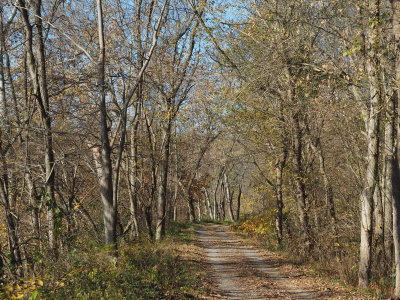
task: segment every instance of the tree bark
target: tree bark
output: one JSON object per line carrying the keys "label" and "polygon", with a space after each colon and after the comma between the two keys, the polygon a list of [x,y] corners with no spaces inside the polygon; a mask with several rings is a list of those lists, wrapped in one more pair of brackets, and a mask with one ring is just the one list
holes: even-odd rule
{"label": "tree bark", "polygon": [[226,199],[227,201],[226,197],[225,186],[224,182],[221,182],[220,193],[220,200],[219,198],[220,204],[221,220],[225,220],[226,218]]}
{"label": "tree bark", "polygon": [[175,222],[177,221],[178,213],[178,194],[179,184],[178,165],[178,157],[177,136],[177,132],[176,123],[174,127],[175,129],[174,148],[174,184],[173,201],[172,199],[173,207],[173,221]]}
{"label": "tree bark", "polygon": [[369,88],[370,94],[369,113],[367,123],[367,142],[368,146],[367,155],[367,167],[365,175],[364,187],[361,196],[361,231],[360,254],[359,271],[358,276],[360,288],[368,288],[369,284],[371,268],[372,234],[373,202],[373,198],[378,178],[379,137],[379,116],[380,94],[378,70],[378,65],[377,50],[379,39],[377,30],[379,21],[379,0],[369,0],[369,17],[370,23],[376,25],[369,28],[367,40],[368,47],[367,56],[367,69],[369,77]]}
{"label": "tree bark", "polygon": [[23,20],[25,31],[25,40],[26,62],[30,75],[33,86],[33,92],[38,103],[41,117],[42,125],[44,129],[45,151],[45,174],[46,178],[44,183],[46,194],[46,203],[48,207],[47,211],[48,237],[49,245],[52,249],[56,248],[54,232],[55,228],[54,219],[54,211],[56,204],[54,189],[55,179],[55,166],[53,146],[52,127],[52,121],[50,113],[50,105],[47,84],[46,64],[44,43],[43,36],[43,25],[41,13],[41,0],[33,1],[30,3],[33,5],[36,33],[35,35],[37,39],[36,44],[36,60],[33,50],[33,28],[30,23],[28,12],[29,10],[24,0],[18,0],[19,10]]}
{"label": "tree bark", "polygon": [[146,223],[148,230],[150,238],[152,239],[154,235],[152,227],[153,218],[152,217],[152,209],[155,199],[157,187],[156,160],[155,155],[156,149],[155,140],[155,136],[151,126],[151,124],[147,116],[144,111],[144,108],[142,107],[143,112],[145,116],[145,120],[147,131],[147,135],[150,147],[151,173],[151,184],[149,200],[147,205],[145,205],[145,209]]}
{"label": "tree bark", "polygon": [[[10,184],[10,179],[8,167],[8,155],[3,144],[3,138],[8,141],[10,121],[8,117],[8,108],[5,87],[5,81],[3,61],[3,57],[5,49],[2,11],[0,7],[0,161],[1,165],[0,188],[0,199],[4,208],[7,234],[8,238],[8,246],[10,254],[10,258],[11,264],[16,266],[11,271],[18,276],[23,276],[22,269],[22,262],[21,255],[18,232],[17,231],[18,220],[12,210],[12,201],[10,198],[9,188]],[[2,266],[1,264],[0,273],[2,273]],[[3,129],[7,133],[3,135]]]}
{"label": "tree bark", "polygon": [[298,112],[293,115],[293,125],[294,129],[293,136],[293,161],[295,181],[296,193],[296,200],[298,211],[298,215],[301,228],[301,237],[305,252],[309,253],[313,247],[310,237],[309,221],[307,212],[306,207],[306,199],[307,197],[306,192],[305,181],[302,158],[303,144],[303,135],[302,131],[300,127],[299,116]]}
{"label": "tree bark", "polygon": [[382,265],[384,256],[384,216],[382,192],[381,188],[378,183],[379,181],[379,173],[378,176],[378,181],[375,188],[374,195],[373,200],[374,198],[374,206],[373,211],[374,219],[373,223],[374,227],[373,234],[373,245],[374,249],[375,263],[378,268],[382,269]]}
{"label": "tree bark", "polygon": [[221,208],[221,198],[220,196],[218,200],[217,194],[218,196],[218,191],[221,187],[221,181],[223,177],[223,175],[225,171],[224,167],[221,167],[218,178],[214,193],[214,204],[215,208],[214,212],[215,216],[215,220],[221,220],[222,213]]}
{"label": "tree bark", "polygon": [[397,138],[395,154],[393,161],[393,171],[392,176],[393,190],[392,188],[393,194],[393,232],[394,254],[394,265],[396,277],[395,282],[395,288],[393,298],[398,300],[400,297],[400,173],[398,155],[398,138]]}
{"label": "tree bark", "polygon": [[393,253],[393,237],[392,226],[393,222],[392,211],[393,199],[392,184],[392,180],[395,139],[394,133],[396,132],[396,120],[395,118],[397,109],[396,104],[397,99],[393,99],[398,96],[392,91],[389,98],[386,113],[386,118],[384,138],[384,145],[383,149],[384,153],[383,164],[384,162],[382,178],[383,181],[382,186],[382,192],[384,216],[383,232],[384,240],[384,254],[387,268],[389,271],[391,265]]}
{"label": "tree bark", "polygon": [[140,107],[139,102],[136,106],[136,111],[134,119],[132,123],[131,145],[130,146],[132,161],[132,166],[131,166],[128,178],[129,180],[129,186],[130,208],[130,220],[132,227],[130,233],[131,238],[138,237],[139,235],[139,231],[137,218],[138,208],[138,192],[137,183],[139,174],[138,171],[138,162],[139,164],[138,155],[138,137],[139,119],[139,115],[138,108]]}
{"label": "tree bark", "polygon": [[22,268],[22,263],[20,246],[18,233],[17,230],[17,220],[16,215],[12,212],[12,208],[10,202],[10,197],[8,189],[8,176],[7,165],[5,159],[5,155],[2,144],[1,140],[3,137],[0,129],[0,144],[2,171],[3,174],[0,179],[0,199],[2,204],[4,208],[8,241],[8,245],[11,256],[10,263],[16,267],[13,273],[18,276],[23,276]]}
{"label": "tree bark", "polygon": [[161,151],[161,155],[159,167],[159,183],[158,187],[157,208],[156,226],[155,239],[158,241],[162,239],[165,235],[166,214],[167,194],[168,174],[169,166],[170,146],[171,136],[172,122],[172,118],[170,115],[171,99],[167,99],[168,109],[167,124],[162,128],[163,132],[163,141]]}
{"label": "tree bark", "polygon": [[204,187],[203,186],[202,190],[204,194],[206,200],[206,204],[208,211],[208,215],[211,221],[213,218],[213,212],[211,202],[209,196],[209,194],[206,188]]}
{"label": "tree bark", "polygon": [[392,168],[392,178],[391,176],[392,181],[391,185],[393,198],[392,199],[393,227],[394,264],[395,272],[396,276],[394,293],[393,297],[396,299],[400,298],[400,173],[398,157],[399,137],[399,107],[398,102],[400,99],[400,91],[399,87],[400,77],[400,0],[391,0],[393,17],[392,18],[393,32],[395,43],[395,72],[396,76],[395,78],[397,93],[396,97],[391,98],[395,102],[391,105],[393,108],[393,114],[392,118],[395,123],[393,127],[393,135],[395,139],[393,147]]}
{"label": "tree bark", "polygon": [[287,151],[283,149],[282,157],[278,160],[276,168],[276,181],[275,186],[276,204],[277,210],[275,223],[275,227],[278,244],[281,245],[283,240],[283,210],[284,206],[283,201],[282,183],[283,171],[284,168],[286,163]]}
{"label": "tree bark", "polygon": [[240,212],[241,202],[242,188],[240,184],[239,187],[237,201],[237,205],[236,216],[236,220],[239,221],[240,219]]}
{"label": "tree bark", "polygon": [[228,210],[229,218],[230,220],[234,220],[233,213],[233,198],[230,191],[230,187],[226,173],[225,171],[224,176],[224,183],[226,195],[225,198],[227,202],[228,206]]}
{"label": "tree bark", "polygon": [[112,166],[111,157],[111,151],[108,133],[106,97],[105,74],[105,49],[104,26],[102,6],[102,0],[97,0],[98,33],[99,39],[99,58],[97,67],[98,69],[98,86],[99,96],[100,118],[101,157],[101,166],[100,191],[103,208],[103,213],[105,236],[105,241],[106,245],[113,245],[113,249],[117,247],[116,242],[117,237],[116,232],[116,219],[117,215],[116,210],[116,200],[114,204],[113,197]]}

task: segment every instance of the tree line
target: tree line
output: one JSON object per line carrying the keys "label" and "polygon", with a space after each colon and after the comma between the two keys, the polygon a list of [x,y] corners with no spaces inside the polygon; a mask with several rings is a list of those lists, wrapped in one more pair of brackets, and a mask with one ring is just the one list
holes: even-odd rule
{"label": "tree line", "polygon": [[[221,210],[213,202],[207,174],[202,168],[211,146],[219,136],[216,115],[208,106],[210,100],[202,89],[209,84],[212,71],[205,65],[204,32],[201,23],[207,3],[203,1],[154,0],[116,1],[17,1],[0,2],[0,142],[1,164],[0,193],[3,221],[0,254],[2,281],[41,275],[43,257],[56,261],[75,248],[85,239],[107,245],[111,255],[117,256],[119,241],[161,240],[165,235],[168,224],[173,221],[198,220],[206,216],[212,218]],[[231,199],[233,195],[225,177],[222,195]]]}
{"label": "tree line", "polygon": [[267,211],[268,218],[275,218],[274,228],[276,243],[282,247],[292,248],[292,252],[308,257],[333,270],[343,279],[364,289],[374,285],[380,286],[383,291],[400,298],[399,221],[398,103],[399,95],[399,13],[400,5],[398,1],[271,1],[266,2],[242,0],[226,4],[220,3],[219,9],[212,19],[215,37],[225,49],[215,49],[220,67],[225,70],[223,89],[226,100],[223,125],[242,147],[254,176],[252,197],[259,202],[256,209],[261,213]]}

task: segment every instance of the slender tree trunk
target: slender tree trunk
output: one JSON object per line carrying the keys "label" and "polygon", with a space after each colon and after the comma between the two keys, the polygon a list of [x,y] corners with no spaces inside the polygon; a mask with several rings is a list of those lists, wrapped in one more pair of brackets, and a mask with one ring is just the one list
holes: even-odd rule
{"label": "slender tree trunk", "polygon": [[[145,115],[145,120],[147,131],[147,135],[149,143],[151,147],[150,155],[151,165],[151,187],[149,199],[148,203],[145,207],[146,224],[148,229],[149,236],[152,239],[154,235],[152,227],[152,220],[153,222],[152,213],[152,208],[155,201],[155,197],[157,188],[157,182],[156,165],[155,150],[156,152],[155,137],[154,133],[152,130],[151,124],[146,114]],[[142,106],[143,113],[145,113]]]}
{"label": "slender tree trunk", "polygon": [[203,186],[202,190],[204,194],[206,200],[206,204],[208,211],[208,215],[211,221],[213,218],[213,212],[211,202],[209,196],[209,194],[206,188],[204,187]]}
{"label": "slender tree trunk", "polygon": [[174,149],[174,167],[175,165],[174,172],[174,182],[173,203],[173,219],[176,223],[178,215],[178,194],[179,184],[178,165],[178,156],[177,137],[176,139],[177,134],[176,129],[176,124],[175,126],[175,130]]}
{"label": "slender tree trunk", "polygon": [[54,210],[56,206],[54,189],[55,179],[55,165],[53,148],[52,127],[52,121],[50,113],[50,106],[47,83],[45,52],[43,36],[43,25],[41,13],[41,1],[39,0],[30,2],[33,6],[36,32],[36,60],[33,49],[33,28],[30,23],[30,19],[28,14],[29,10],[24,0],[18,0],[19,9],[23,20],[25,31],[26,64],[29,71],[33,87],[33,91],[39,106],[41,117],[42,125],[44,129],[45,159],[45,183],[46,199],[48,207],[47,211],[48,237],[49,245],[52,249],[56,248],[54,232],[55,227],[54,220]]}
{"label": "slender tree trunk", "polygon": [[48,228],[49,240],[49,244],[51,248],[56,248],[54,232],[55,228],[54,217],[54,210],[56,206],[55,191],[54,192],[55,184],[55,176],[54,167],[55,165],[53,148],[52,127],[52,122],[50,114],[50,107],[47,84],[46,63],[43,34],[43,28],[41,10],[41,0],[37,0],[34,7],[35,17],[35,21],[38,39],[36,45],[37,58],[38,66],[37,70],[39,87],[42,100],[42,104],[40,104],[42,113],[42,120],[45,130],[45,160],[46,180],[45,184],[47,196],[49,197],[50,205],[47,211],[47,218],[49,229]]}
{"label": "slender tree trunk", "polygon": [[240,219],[240,213],[241,201],[242,189],[240,184],[239,187],[237,201],[237,205],[236,216],[236,220],[239,221]]}
{"label": "slender tree trunk", "polygon": [[396,138],[393,146],[392,169],[392,183],[391,187],[393,196],[392,201],[393,225],[393,235],[394,257],[394,265],[396,277],[395,284],[395,288],[393,297],[396,299],[400,299],[400,173],[398,157],[399,137],[399,107],[398,102],[400,99],[400,91],[399,87],[400,77],[400,0],[391,0],[392,6],[393,20],[392,18],[393,32],[395,43],[395,70],[396,78],[395,78],[397,93],[396,97],[391,98],[394,103],[392,104],[393,110],[393,114],[392,118],[395,123],[393,127],[393,136]]}
{"label": "slender tree trunk", "polygon": [[219,202],[217,196],[218,194],[218,190],[220,186],[221,179],[223,175],[224,171],[224,168],[221,168],[216,185],[214,192],[214,220],[220,220],[221,216],[220,201]]}
{"label": "slender tree trunk", "polygon": [[283,211],[284,207],[282,185],[283,187],[283,171],[286,165],[288,154],[288,149],[287,132],[285,128],[285,120],[283,110],[283,106],[280,101],[278,105],[279,113],[279,117],[280,125],[279,123],[280,135],[280,139],[281,145],[280,152],[281,150],[280,156],[277,160],[276,165],[276,178],[274,187],[276,200],[276,207],[277,209],[275,223],[275,228],[277,240],[279,245],[282,245],[283,237]]}
{"label": "slender tree trunk", "polygon": [[287,157],[288,151],[282,136],[282,143],[283,141],[281,157],[278,160],[276,166],[276,175],[275,190],[276,204],[277,210],[275,224],[275,228],[278,244],[281,245],[283,240],[283,207],[284,209],[283,196],[282,188],[283,182],[283,171],[286,164]]}
{"label": "slender tree trunk", "polygon": [[378,35],[379,13],[379,0],[369,0],[369,9],[370,23],[376,26],[371,26],[367,37],[369,48],[367,55],[367,69],[370,81],[369,85],[370,89],[370,103],[369,114],[367,122],[367,142],[368,146],[367,157],[367,167],[363,191],[361,195],[361,231],[360,254],[359,272],[358,276],[360,288],[368,288],[370,277],[371,268],[372,234],[373,202],[373,198],[378,178],[379,137],[379,116],[380,94],[378,70],[378,62],[377,51],[379,39]]}
{"label": "slender tree trunk", "polygon": [[[380,269],[384,268],[383,264],[382,266],[384,255],[384,250],[383,245],[384,247],[384,215],[382,199],[382,194],[381,187],[377,184],[375,188],[374,195],[374,206],[373,211],[374,219],[373,226],[374,224],[373,237],[374,257],[376,266]],[[378,176],[378,183],[379,181],[379,174]]]}
{"label": "slender tree trunk", "polygon": [[[8,238],[8,244],[10,255],[10,262],[16,267],[13,271],[14,275],[21,276],[21,268],[22,264],[19,241],[17,230],[17,219],[13,213],[9,192],[9,186],[10,178],[9,178],[7,154],[4,149],[3,144],[3,139],[9,140],[7,138],[9,131],[10,120],[9,120],[8,115],[9,115],[5,89],[5,81],[3,61],[4,49],[4,38],[2,14],[2,10],[0,7],[0,76],[0,161],[1,167],[0,190],[0,199],[4,208],[7,234]],[[3,131],[7,132],[4,136]]]}
{"label": "slender tree trunk", "polygon": [[98,88],[100,100],[99,102],[100,110],[101,160],[101,167],[102,169],[100,181],[100,191],[103,208],[103,212],[105,236],[105,241],[106,245],[114,245],[116,248],[116,220],[117,216],[116,209],[116,204],[113,200],[112,164],[111,159],[111,151],[108,134],[107,116],[106,97],[105,74],[105,50],[104,27],[103,23],[102,0],[97,0],[98,29],[99,41],[99,47],[98,76]]}
{"label": "slender tree trunk", "polygon": [[139,117],[139,111],[138,113],[139,102],[136,106],[136,112],[135,117],[132,123],[131,145],[130,146],[132,160],[132,164],[128,179],[129,179],[129,185],[130,207],[130,221],[132,225],[130,233],[131,238],[139,236],[138,221],[137,222],[138,204],[138,192],[137,183],[139,174],[138,171],[138,162],[139,164],[138,155],[138,139]]}
{"label": "slender tree trunk", "polygon": [[391,93],[387,108],[384,139],[384,157],[383,176],[382,192],[384,215],[384,227],[383,225],[384,233],[384,247],[386,266],[387,270],[390,270],[393,253],[393,237],[392,226],[393,222],[392,211],[393,200],[392,185],[393,161],[394,157],[394,149],[395,135],[394,137],[396,122],[395,117],[397,108],[395,104],[397,100],[393,97],[397,97],[395,93]]}
{"label": "slender tree trunk", "polygon": [[285,163],[285,160],[281,159],[281,161],[280,159],[276,168],[276,182],[275,186],[276,200],[277,212],[276,214],[275,227],[277,238],[278,244],[281,245],[283,240],[283,210],[284,206],[283,202],[282,183],[283,171]]}
{"label": "slender tree trunk", "polygon": [[16,266],[15,271],[15,275],[19,276],[23,276],[22,263],[20,247],[19,239],[17,229],[17,219],[15,215],[12,211],[12,208],[10,204],[10,196],[8,190],[8,172],[6,166],[5,158],[1,141],[2,137],[1,130],[0,133],[0,142],[1,158],[1,162],[3,166],[2,171],[3,174],[0,179],[0,200],[4,208],[7,234],[8,238],[8,245],[11,256],[10,263]]}
{"label": "slender tree trunk", "polygon": [[202,217],[202,208],[201,199],[199,198],[197,202],[198,210],[198,220],[201,221]]}
{"label": "slender tree trunk", "polygon": [[11,264],[16,267],[11,271],[17,276],[23,276],[22,261],[19,240],[17,229],[18,219],[12,211],[13,210],[13,206],[9,191],[10,179],[8,168],[8,156],[9,156],[3,146],[3,138],[7,138],[3,136],[3,129],[6,133],[5,136],[10,136],[10,121],[8,117],[9,112],[8,111],[5,87],[5,81],[3,61],[3,56],[5,48],[3,27],[2,12],[0,8],[0,86],[0,161],[2,168],[1,167],[0,189],[0,200],[3,205],[5,213],[6,227],[8,239],[8,244]]}
{"label": "slender tree trunk", "polygon": [[400,299],[400,173],[398,157],[398,141],[399,137],[397,137],[396,148],[394,154],[392,179],[393,187],[392,192],[393,190],[393,232],[394,254],[394,263],[396,278],[395,282],[394,299]]}
{"label": "slender tree trunk", "polygon": [[215,220],[219,220],[219,216],[220,214],[218,205],[217,196],[218,189],[219,185],[219,180],[217,183],[214,191],[213,204],[214,209],[213,210],[213,219]]}
{"label": "slender tree trunk", "polygon": [[158,189],[157,208],[156,231],[155,239],[158,241],[162,239],[165,235],[166,214],[167,194],[168,175],[169,163],[170,150],[171,132],[172,121],[171,116],[168,116],[166,127],[163,128],[163,143],[161,153],[161,157],[159,167],[159,184]]}
{"label": "slender tree trunk", "polygon": [[296,113],[293,117],[294,132],[293,133],[293,161],[295,181],[296,193],[296,199],[298,211],[298,215],[301,228],[301,238],[304,245],[304,249],[306,253],[309,253],[313,247],[310,237],[309,221],[307,212],[306,207],[306,194],[305,179],[304,175],[302,158],[303,144],[303,135],[302,131],[300,127],[299,117],[299,113]]}
{"label": "slender tree trunk", "polygon": [[225,171],[224,176],[224,182],[226,194],[226,198],[228,206],[228,212],[230,220],[234,220],[233,215],[233,201],[228,180],[226,173]]}
{"label": "slender tree trunk", "polygon": [[[35,200],[39,197],[36,193],[36,188],[29,166],[31,165],[30,154],[30,134],[26,131],[21,138],[25,143],[25,166],[24,170],[25,174],[25,180],[27,184],[29,192],[29,198],[30,204],[32,208],[31,219],[32,227],[34,234],[37,239],[39,247],[41,250],[42,242],[40,226],[40,210],[43,203],[37,204]],[[24,75],[23,86],[25,106],[27,108],[23,110],[24,120],[30,120],[28,107],[30,102],[29,100],[28,81],[27,51],[25,48],[23,62]]]}
{"label": "slender tree trunk", "polygon": [[[20,125],[23,120],[21,117],[20,109],[18,107],[18,101],[15,89],[14,80],[12,75],[10,58],[8,53],[6,39],[6,35],[4,32],[3,26],[1,25],[1,29],[0,30],[3,34],[0,33],[1,42],[1,46],[5,60],[6,63],[4,67],[5,67],[6,74],[8,79],[8,83],[11,91],[11,97],[13,102],[13,106],[15,115],[15,122]],[[26,74],[25,58],[24,61],[24,73]],[[0,21],[3,25],[3,19],[1,14],[0,19]]]}
{"label": "slender tree trunk", "polygon": [[145,212],[144,210],[145,215],[145,219],[148,232],[150,239],[153,239],[154,235],[153,229],[152,226],[153,221],[152,212],[152,205],[147,205],[149,206],[145,206]]}
{"label": "slender tree trunk", "polygon": [[192,194],[191,189],[190,189],[187,195],[187,200],[189,212],[189,218],[190,222],[195,222],[196,220],[195,211],[193,195],[192,196],[191,192]]}
{"label": "slender tree trunk", "polygon": [[220,194],[220,207],[222,221],[226,219],[226,210],[225,212],[226,204],[226,199],[225,186],[224,182],[221,183]]}

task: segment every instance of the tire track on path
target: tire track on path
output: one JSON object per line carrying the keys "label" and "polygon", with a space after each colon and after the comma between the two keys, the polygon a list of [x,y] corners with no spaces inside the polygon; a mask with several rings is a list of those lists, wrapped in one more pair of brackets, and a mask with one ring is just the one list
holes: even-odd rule
{"label": "tire track on path", "polygon": [[214,272],[212,278],[217,285],[218,292],[223,295],[223,299],[317,299],[313,293],[299,288],[291,282],[288,277],[281,274],[278,269],[268,264],[258,252],[258,251],[241,243],[237,236],[230,232],[228,226],[218,225],[197,228],[196,232],[203,246],[208,261],[211,265]]}

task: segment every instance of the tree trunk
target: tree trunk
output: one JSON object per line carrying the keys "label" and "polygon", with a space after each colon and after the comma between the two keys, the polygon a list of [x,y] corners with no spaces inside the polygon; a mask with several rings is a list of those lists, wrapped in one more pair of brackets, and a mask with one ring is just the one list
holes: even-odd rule
{"label": "tree trunk", "polygon": [[205,196],[206,201],[206,205],[208,209],[208,215],[211,221],[213,218],[213,212],[211,203],[207,189],[204,187],[203,186],[202,190]]}
{"label": "tree trunk", "polygon": [[218,190],[220,186],[220,182],[224,172],[224,168],[221,168],[219,173],[218,178],[214,192],[214,220],[220,220],[221,216],[220,202],[219,202],[217,197],[218,193]]}
{"label": "tree trunk", "polygon": [[371,266],[372,234],[373,202],[373,198],[378,178],[379,137],[379,116],[380,94],[378,68],[377,48],[379,39],[377,30],[379,21],[379,0],[369,0],[369,13],[370,23],[376,26],[370,26],[367,41],[368,39],[369,50],[367,54],[367,69],[369,77],[370,101],[369,114],[367,122],[367,142],[368,146],[367,157],[367,168],[365,176],[364,188],[361,195],[361,231],[360,254],[359,272],[358,276],[360,288],[368,288],[370,276]]}
{"label": "tree trunk", "polygon": [[228,211],[230,220],[234,220],[233,215],[233,198],[230,191],[230,188],[226,173],[225,171],[224,176],[224,182],[226,194],[226,198],[228,206]]}
{"label": "tree trunk", "polygon": [[137,139],[138,141],[139,114],[138,110],[139,104],[136,107],[136,114],[132,124],[131,144],[130,147],[132,160],[133,160],[130,172],[128,177],[129,181],[129,187],[130,209],[130,221],[132,225],[130,232],[130,236],[131,238],[139,236],[138,221],[137,222],[138,204],[138,194],[137,183],[139,174],[138,171],[138,144]]}
{"label": "tree trunk", "polygon": [[394,253],[394,264],[396,277],[395,284],[394,299],[400,299],[400,173],[397,148],[398,150],[398,145],[396,145],[395,155],[393,161],[393,174],[392,178],[393,188],[393,231]]}
{"label": "tree trunk", "polygon": [[[380,269],[384,268],[382,264],[384,256],[384,235],[383,237],[384,231],[384,220],[383,215],[384,215],[382,199],[382,192],[380,186],[377,184],[375,188],[374,195],[374,206],[373,211],[374,219],[373,242],[375,261],[376,267]],[[379,183],[379,178],[378,181]]]}
{"label": "tree trunk", "polygon": [[[8,239],[8,245],[11,256],[10,263],[15,265],[15,275],[19,276],[23,276],[22,269],[21,270],[22,265],[21,254],[18,234],[17,231],[17,226],[15,214],[11,211],[10,200],[8,190],[8,177],[6,172],[0,177],[0,199],[4,208],[5,213],[6,227]],[[6,171],[5,166],[3,148],[2,150],[1,140],[2,136],[0,130],[0,144],[1,156],[3,167],[3,171]]]}
{"label": "tree trunk", "polygon": [[296,193],[296,199],[298,211],[298,215],[301,228],[301,237],[305,252],[309,253],[313,247],[310,237],[309,223],[308,216],[306,208],[306,200],[307,196],[306,194],[305,179],[304,175],[302,158],[303,140],[303,134],[300,127],[299,117],[299,113],[295,113],[293,117],[294,132],[293,133],[293,161],[295,181]]}
{"label": "tree trunk", "polygon": [[[10,255],[10,263],[16,267],[11,271],[18,276],[23,276],[21,253],[17,228],[18,228],[17,224],[18,219],[12,211],[12,207],[9,190],[10,180],[8,165],[8,158],[9,156],[3,146],[3,137],[8,141],[10,126],[9,114],[8,110],[5,87],[5,81],[3,61],[3,57],[5,49],[3,25],[2,12],[0,8],[0,161],[1,165],[0,188],[0,199],[4,208],[7,234],[8,238],[8,244]],[[2,259],[1,262],[0,274],[3,274],[2,266]],[[7,133],[3,135],[3,129]]]}
{"label": "tree trunk", "polygon": [[191,189],[190,190],[187,194],[187,201],[189,212],[189,221],[191,222],[195,222],[196,220],[195,211],[193,195],[192,196],[191,192],[192,194]]}
{"label": "tree trunk", "polygon": [[178,166],[178,151],[176,135],[177,136],[176,124],[175,126],[175,130],[174,149],[174,182],[173,203],[173,219],[175,223],[177,221],[178,213],[178,193],[179,185]]}
{"label": "tree trunk", "polygon": [[284,138],[282,133],[282,151],[281,156],[278,160],[276,166],[276,175],[275,190],[276,204],[277,210],[275,224],[275,228],[278,244],[281,245],[283,240],[283,207],[284,209],[283,196],[282,188],[283,182],[283,171],[286,164],[287,156],[288,152],[285,143]]}
{"label": "tree trunk", "polygon": [[146,224],[148,231],[150,239],[153,239],[154,235],[152,225],[153,218],[152,217],[152,205],[148,205],[150,206],[145,206],[145,218]]}
{"label": "tree trunk", "polygon": [[239,185],[239,189],[238,193],[237,202],[236,219],[238,222],[240,219],[240,212],[241,202],[241,198],[242,192],[241,185]]}
{"label": "tree trunk", "polygon": [[55,165],[53,148],[52,127],[52,122],[50,114],[50,107],[47,84],[46,64],[44,42],[42,28],[43,30],[41,10],[41,0],[37,0],[35,3],[34,13],[35,11],[35,21],[38,39],[36,48],[38,65],[37,70],[39,87],[42,100],[40,105],[41,107],[41,116],[45,131],[45,159],[46,181],[45,183],[46,191],[50,204],[47,210],[47,214],[49,241],[50,248],[56,248],[54,232],[55,228],[54,211],[56,207],[54,187],[55,183],[55,174],[54,169]]}
{"label": "tree trunk", "polygon": [[393,19],[392,18],[393,32],[395,43],[395,70],[396,78],[395,78],[397,93],[396,97],[392,97],[393,103],[391,106],[393,107],[393,114],[392,118],[395,123],[393,127],[393,136],[396,138],[393,146],[392,169],[391,168],[392,174],[392,186],[391,184],[393,198],[392,199],[393,227],[394,264],[396,277],[395,284],[395,288],[393,297],[396,299],[400,298],[400,173],[398,157],[399,137],[399,107],[398,102],[400,99],[400,91],[399,87],[400,77],[400,0],[391,0],[392,5]]}
{"label": "tree trunk", "polygon": [[393,239],[392,226],[393,222],[392,211],[393,200],[392,185],[393,161],[394,157],[394,149],[395,135],[394,137],[396,122],[395,117],[397,108],[395,104],[397,99],[393,97],[397,97],[395,93],[391,93],[390,100],[389,98],[386,114],[386,118],[384,140],[384,145],[383,149],[384,153],[383,164],[384,162],[382,179],[383,181],[382,188],[382,192],[384,216],[383,232],[384,238],[384,251],[387,271],[390,269],[393,253]]}
{"label": "tree trunk", "polygon": [[[156,228],[155,239],[158,241],[162,239],[165,235],[166,213],[167,195],[168,173],[169,165],[170,147],[172,119],[170,115],[167,118],[167,123],[165,127],[163,127],[163,141],[162,145],[160,162],[159,167],[159,181],[157,203],[157,209]],[[171,101],[170,99],[166,101]]]}
{"label": "tree trunk", "polygon": [[97,0],[98,26],[99,46],[98,77],[98,86],[100,102],[99,101],[100,111],[101,157],[101,169],[102,167],[100,182],[100,191],[103,208],[103,212],[105,236],[105,241],[106,245],[114,245],[114,249],[116,246],[116,219],[117,215],[116,210],[116,200],[114,204],[113,197],[112,166],[111,157],[111,152],[108,134],[106,98],[105,73],[105,50],[104,27],[103,23],[102,0]]}
{"label": "tree trunk", "polygon": [[220,216],[220,212],[217,199],[217,194],[219,186],[219,180],[217,183],[214,191],[213,204],[214,209],[213,210],[213,219],[215,220],[219,220]]}
{"label": "tree trunk", "polygon": [[37,55],[36,60],[33,51],[33,32],[28,13],[29,11],[24,0],[18,0],[18,4],[25,28],[25,38],[26,64],[29,71],[33,87],[33,91],[39,106],[42,124],[44,129],[45,159],[45,175],[46,179],[44,183],[46,194],[46,203],[48,207],[47,211],[48,235],[49,246],[55,250],[56,246],[54,232],[55,228],[54,219],[54,210],[56,206],[54,189],[55,179],[55,173],[54,169],[55,165],[53,148],[52,127],[52,122],[50,112],[50,105],[47,84],[46,64],[43,34],[43,25],[41,13],[41,1],[39,0],[30,2],[33,6],[35,17],[34,16],[37,42],[35,51]]}
{"label": "tree trunk", "polygon": [[201,199],[200,197],[197,202],[198,210],[198,220],[201,221],[202,219],[202,212],[203,214],[202,210],[202,206]]}
{"label": "tree trunk", "polygon": [[221,183],[220,194],[220,205],[221,219],[224,220],[226,219],[226,210],[225,212],[226,204],[226,198],[225,187],[224,182]]}
{"label": "tree trunk", "polygon": [[[145,120],[147,131],[147,135],[150,147],[151,147],[150,151],[151,169],[151,187],[149,199],[148,203],[145,207],[146,224],[148,229],[149,236],[152,239],[154,235],[152,227],[152,208],[155,201],[155,197],[157,188],[156,160],[155,155],[156,148],[155,141],[155,136],[151,126],[151,124],[146,114],[145,115]],[[145,113],[143,106],[142,108],[142,112]],[[143,177],[142,180],[143,182]]]}

